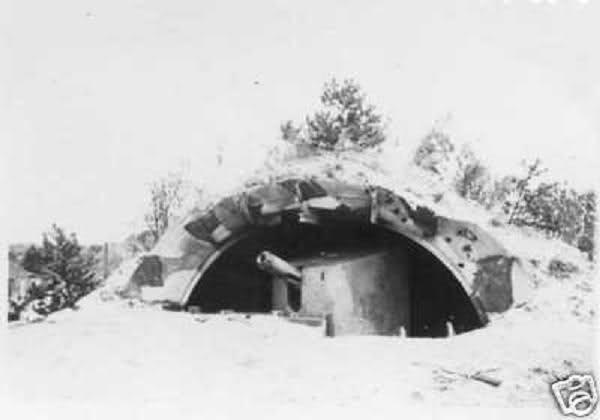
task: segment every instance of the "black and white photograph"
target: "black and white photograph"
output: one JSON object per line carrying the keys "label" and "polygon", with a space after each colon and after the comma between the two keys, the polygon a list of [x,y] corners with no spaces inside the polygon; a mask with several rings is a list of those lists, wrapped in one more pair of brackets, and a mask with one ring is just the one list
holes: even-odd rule
{"label": "black and white photograph", "polygon": [[0,0],[0,113],[2,216],[0,375],[0,418],[17,420],[276,419],[600,419],[600,330],[598,322],[598,207],[600,144],[600,0],[581,0],[303,0]]}

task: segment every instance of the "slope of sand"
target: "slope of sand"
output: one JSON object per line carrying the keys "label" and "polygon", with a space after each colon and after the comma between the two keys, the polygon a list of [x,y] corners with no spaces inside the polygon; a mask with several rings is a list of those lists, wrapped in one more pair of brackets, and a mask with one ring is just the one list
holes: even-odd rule
{"label": "slope of sand", "polygon": [[[361,413],[378,413],[377,417],[397,417],[404,412],[438,419],[440,413],[462,417],[466,408],[475,415],[507,414],[502,408],[511,406],[510,417],[545,418],[560,417],[549,391],[549,381],[572,372],[590,372],[592,368],[594,320],[591,284],[594,272],[584,269],[567,279],[557,280],[540,269],[531,268],[536,289],[531,300],[492,319],[490,327],[451,338],[438,339],[387,337],[324,337],[322,328],[293,324],[270,315],[197,315],[169,312],[135,303],[118,300],[104,301],[97,292],[85,299],[79,310],[56,313],[43,322],[11,327],[5,343],[4,384],[5,403],[41,418],[57,418],[83,408],[103,418],[105,412],[126,418],[162,413],[203,414],[200,418],[268,418],[284,415],[292,418],[341,412],[351,416]],[[503,382],[498,388],[460,375],[479,371]]]}

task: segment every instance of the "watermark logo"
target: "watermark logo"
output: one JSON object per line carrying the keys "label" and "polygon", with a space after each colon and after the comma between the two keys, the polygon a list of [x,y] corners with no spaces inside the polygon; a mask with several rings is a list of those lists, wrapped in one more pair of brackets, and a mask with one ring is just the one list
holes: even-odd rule
{"label": "watermark logo", "polygon": [[573,374],[563,380],[557,381],[550,386],[561,411],[565,415],[573,415],[579,417],[583,417],[587,416],[593,412],[598,402],[598,396],[593,376],[587,374]]}

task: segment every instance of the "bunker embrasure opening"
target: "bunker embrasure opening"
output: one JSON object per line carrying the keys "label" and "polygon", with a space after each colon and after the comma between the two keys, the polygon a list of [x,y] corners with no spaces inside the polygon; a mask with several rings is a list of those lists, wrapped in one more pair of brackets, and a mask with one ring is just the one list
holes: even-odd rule
{"label": "bunker embrasure opening", "polygon": [[225,310],[265,313],[275,310],[301,315],[330,317],[335,335],[354,334],[371,334],[433,337],[446,336],[450,328],[458,334],[480,327],[482,323],[473,304],[452,272],[434,255],[411,239],[372,224],[338,221],[322,224],[300,223],[292,219],[274,227],[256,229],[237,239],[202,273],[188,299],[187,305],[199,307],[202,312],[217,312]]}

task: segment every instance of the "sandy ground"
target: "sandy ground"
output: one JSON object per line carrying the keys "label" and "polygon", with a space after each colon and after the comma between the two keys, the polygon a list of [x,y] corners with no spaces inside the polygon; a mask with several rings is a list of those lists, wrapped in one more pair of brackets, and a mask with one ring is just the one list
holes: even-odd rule
{"label": "sandy ground", "polygon": [[[549,382],[573,372],[591,372],[594,368],[594,339],[598,334],[594,312],[595,302],[591,285],[597,281],[593,268],[579,253],[558,243],[540,245],[540,238],[518,238],[506,231],[497,233],[519,252],[530,274],[535,291],[528,301],[519,303],[505,314],[493,316],[489,327],[451,338],[427,339],[367,336],[327,338],[322,328],[293,324],[271,315],[196,315],[166,311],[117,299],[104,301],[97,292],[84,299],[79,310],[60,311],[42,322],[8,327],[3,337],[2,385],[0,404],[14,418],[62,419],[67,418],[258,418],[446,418],[562,418],[550,393]],[[545,269],[549,260],[557,256],[577,264],[579,272],[563,279],[555,279]],[[502,382],[498,388],[463,376],[481,371]]]}
{"label": "sandy ground", "polygon": [[[324,337],[322,328],[293,324],[271,315],[196,315],[163,311],[152,307],[132,306],[122,301],[102,302],[93,295],[79,311],[60,312],[44,322],[10,328],[5,346],[5,396],[13,408],[41,418],[59,418],[74,410],[84,409],[105,419],[104,411],[114,409],[119,418],[144,417],[162,412],[202,414],[201,418],[262,418],[283,415],[302,418],[340,412],[357,416],[362,412],[380,417],[398,417],[407,412],[437,419],[454,412],[460,419],[464,413],[506,414],[501,408],[513,407],[510,416],[521,418],[545,418],[560,417],[549,392],[549,381],[573,371],[592,371],[592,318],[570,314],[563,317],[544,313],[544,298],[497,317],[488,328],[446,339],[417,339],[394,337]],[[453,373],[471,374],[480,370],[503,382],[497,388]]]}

